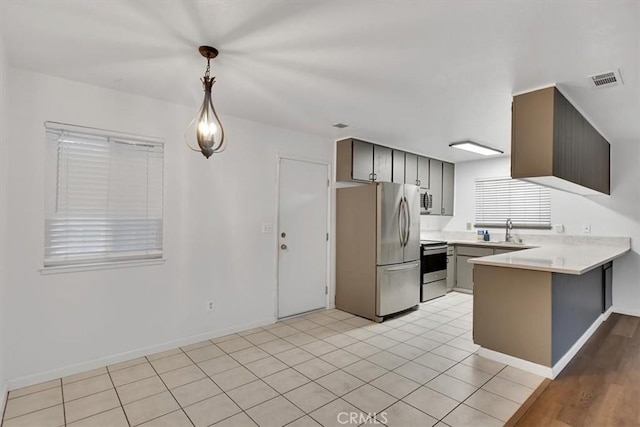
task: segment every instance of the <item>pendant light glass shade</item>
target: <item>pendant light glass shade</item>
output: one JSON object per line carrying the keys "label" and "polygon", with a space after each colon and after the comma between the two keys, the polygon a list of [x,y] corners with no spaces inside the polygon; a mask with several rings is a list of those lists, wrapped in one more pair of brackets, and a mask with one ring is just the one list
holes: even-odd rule
{"label": "pendant light glass shade", "polygon": [[[199,151],[208,159],[212,154],[222,152],[226,147],[224,129],[218,117],[212,102],[212,87],[215,82],[215,77],[210,77],[209,74],[210,69],[209,60],[217,55],[217,51],[213,48],[203,46],[199,49],[203,56],[207,57],[207,69],[205,75],[202,80],[205,95],[200,109],[185,131],[185,140],[190,149],[195,151]],[[196,149],[190,142],[195,136],[199,149]]]}

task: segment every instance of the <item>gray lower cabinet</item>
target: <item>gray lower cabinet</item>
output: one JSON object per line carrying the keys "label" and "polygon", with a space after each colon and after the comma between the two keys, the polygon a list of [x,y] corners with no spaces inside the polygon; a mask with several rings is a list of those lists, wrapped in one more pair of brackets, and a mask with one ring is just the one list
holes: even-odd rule
{"label": "gray lower cabinet", "polygon": [[468,263],[468,259],[494,255],[494,249],[490,248],[471,246],[456,246],[456,287],[466,290],[473,291],[473,264]]}
{"label": "gray lower cabinet", "polygon": [[456,285],[456,263],[455,246],[449,246],[447,252],[447,282],[446,286],[447,292],[451,291]]}
{"label": "gray lower cabinet", "polygon": [[458,255],[456,257],[456,287],[459,288],[472,291],[473,289],[473,265],[466,262],[473,257],[470,256]]}
{"label": "gray lower cabinet", "polygon": [[443,164],[442,193],[442,215],[453,216],[454,212],[454,187],[455,173],[453,164],[444,162]]}
{"label": "gray lower cabinet", "polygon": [[602,270],[603,274],[603,304],[602,313],[606,312],[612,305],[612,282],[613,278],[612,274],[613,270],[613,263],[609,262],[603,266]]}

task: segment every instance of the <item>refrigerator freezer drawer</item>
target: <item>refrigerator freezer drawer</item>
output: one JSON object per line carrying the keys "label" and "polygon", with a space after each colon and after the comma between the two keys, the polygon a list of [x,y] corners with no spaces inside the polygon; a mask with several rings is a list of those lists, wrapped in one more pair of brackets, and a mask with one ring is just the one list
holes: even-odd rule
{"label": "refrigerator freezer drawer", "polygon": [[376,315],[380,317],[386,316],[412,307],[418,304],[420,299],[420,262],[411,262],[407,263],[377,267],[376,306]]}

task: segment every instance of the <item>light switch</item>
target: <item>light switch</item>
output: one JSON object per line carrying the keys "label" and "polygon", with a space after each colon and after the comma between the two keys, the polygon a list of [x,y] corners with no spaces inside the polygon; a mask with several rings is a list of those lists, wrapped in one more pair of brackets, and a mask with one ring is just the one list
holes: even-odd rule
{"label": "light switch", "polygon": [[265,234],[271,234],[273,231],[273,225],[270,223],[263,223],[262,226],[262,233]]}

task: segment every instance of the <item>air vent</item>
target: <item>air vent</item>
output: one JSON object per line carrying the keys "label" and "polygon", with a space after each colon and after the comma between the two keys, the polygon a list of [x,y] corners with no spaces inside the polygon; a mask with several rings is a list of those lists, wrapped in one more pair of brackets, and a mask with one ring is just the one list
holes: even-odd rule
{"label": "air vent", "polygon": [[591,87],[596,88],[601,88],[617,86],[619,84],[623,84],[623,82],[619,72],[619,70],[593,75],[588,77],[589,82]]}
{"label": "air vent", "polygon": [[349,127],[349,125],[342,123],[336,123],[332,125],[332,126],[339,129],[343,129]]}

